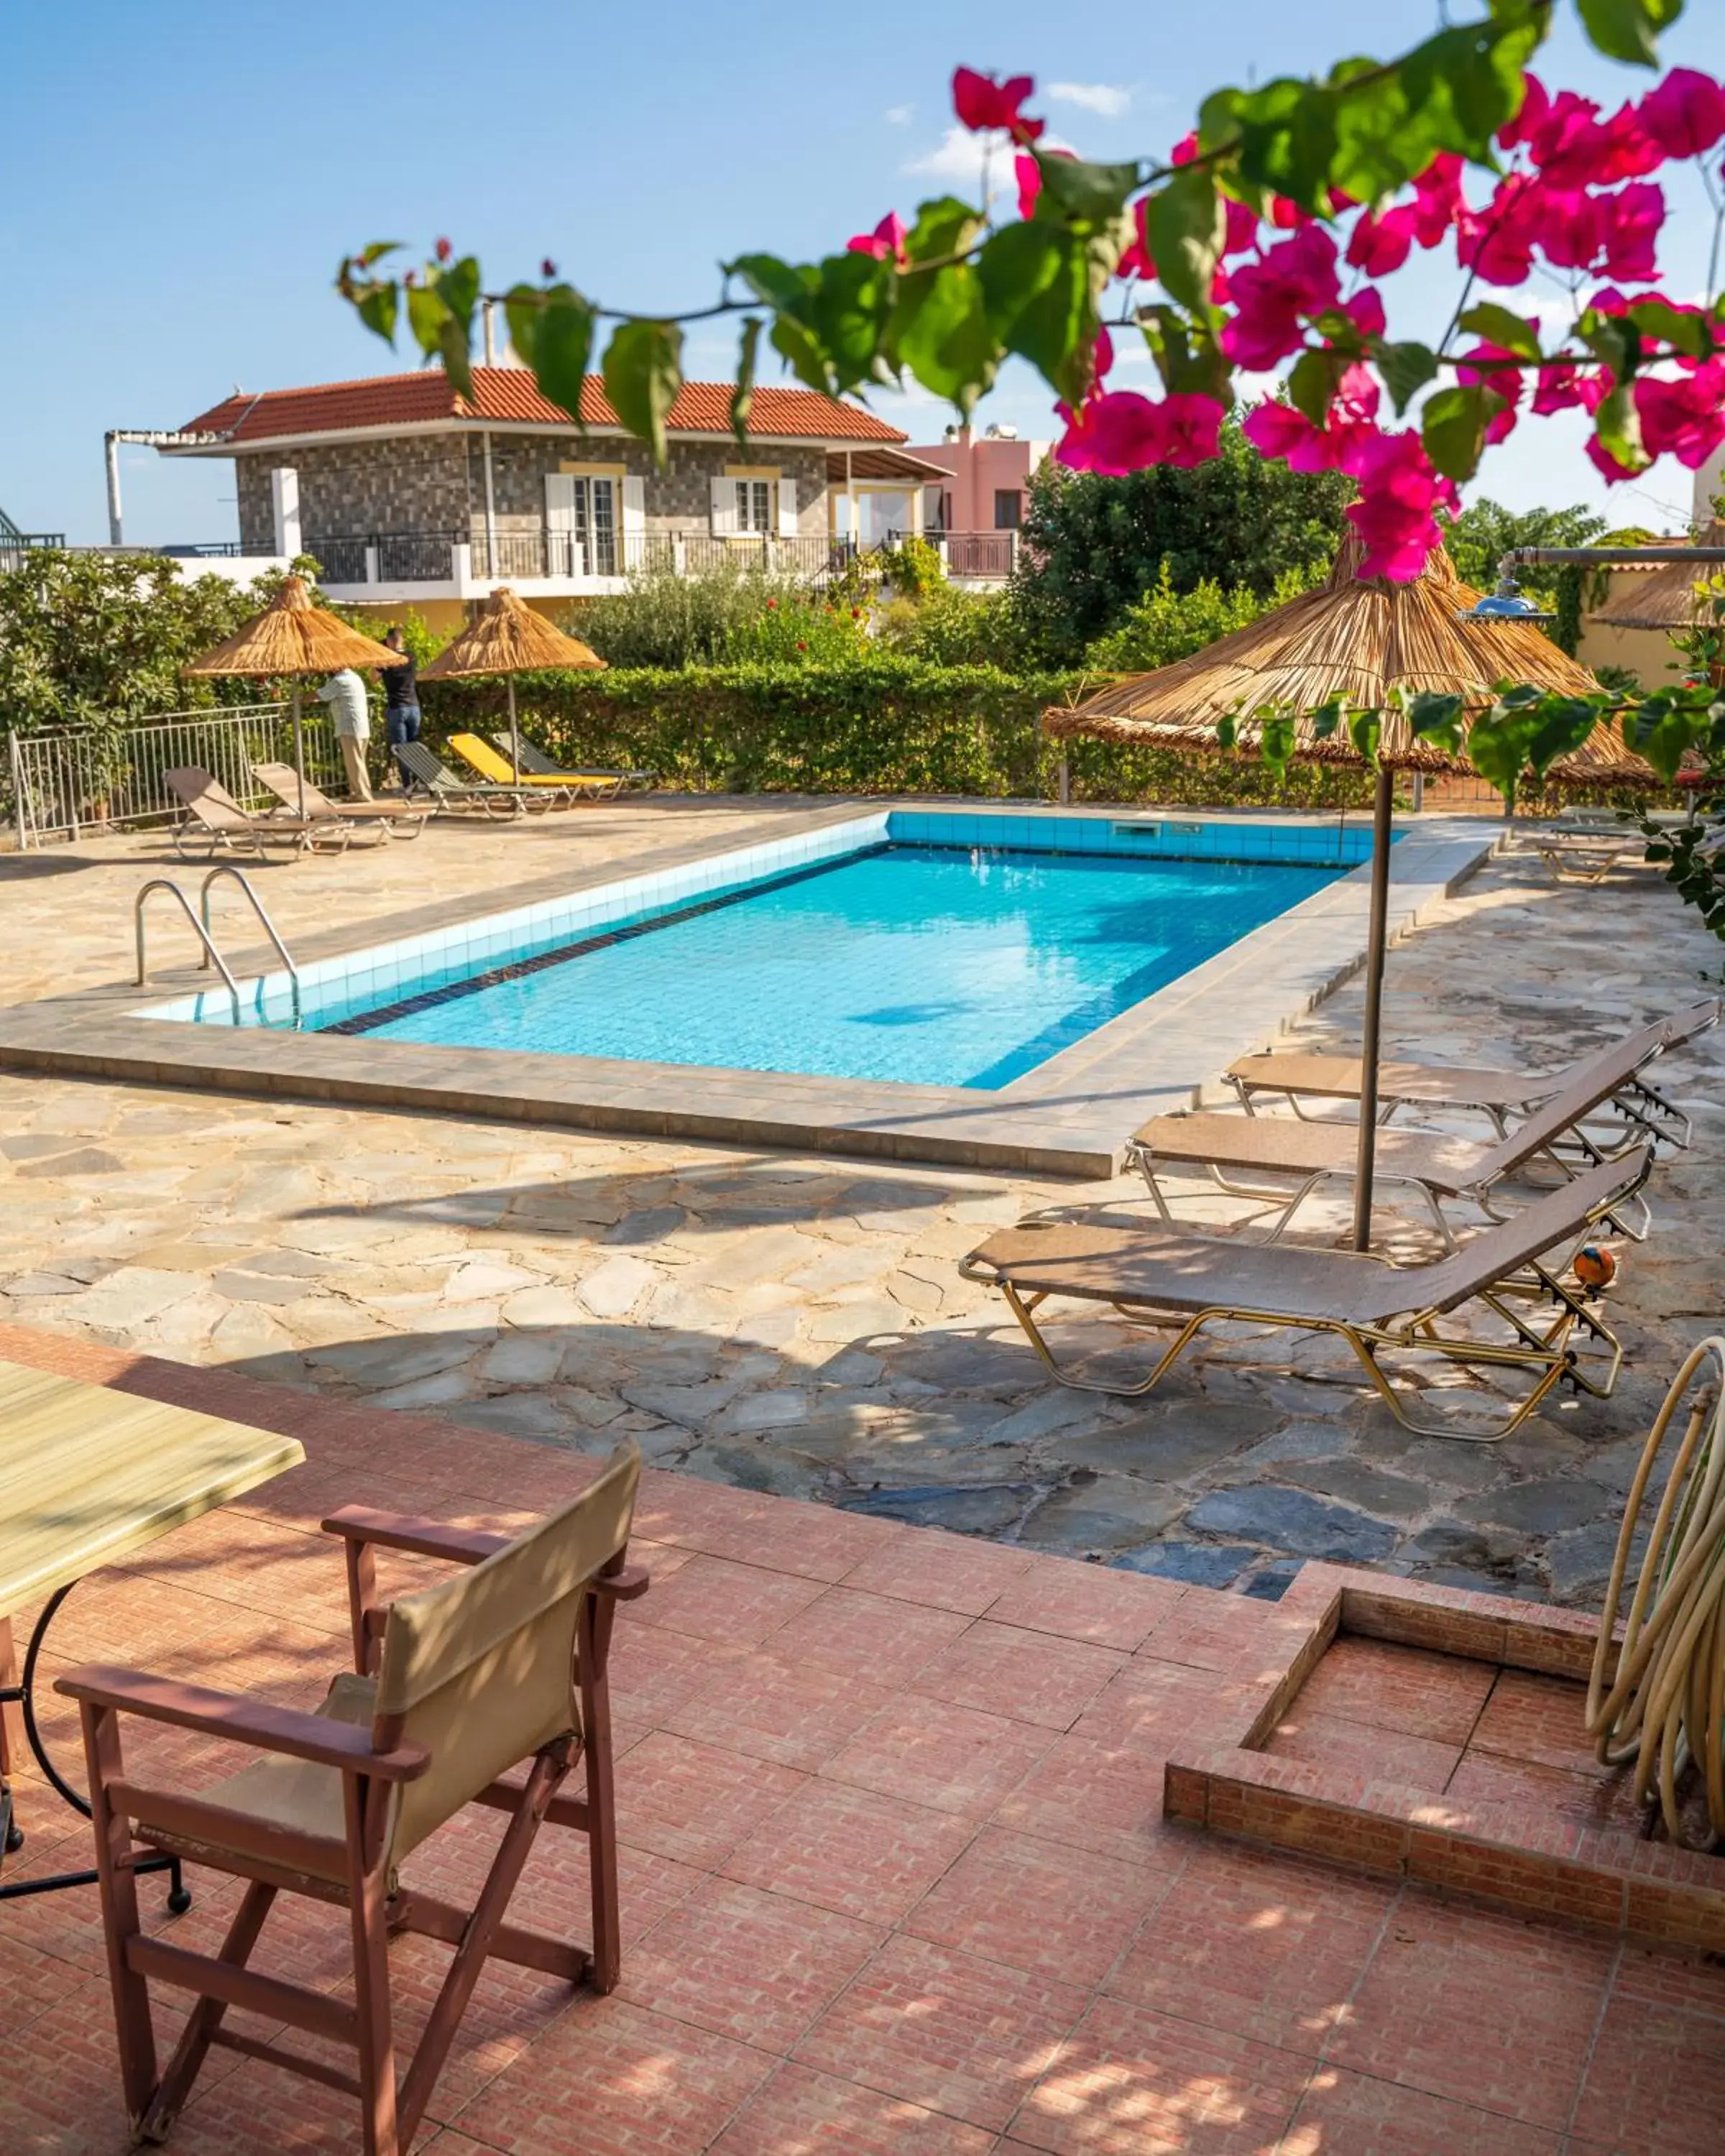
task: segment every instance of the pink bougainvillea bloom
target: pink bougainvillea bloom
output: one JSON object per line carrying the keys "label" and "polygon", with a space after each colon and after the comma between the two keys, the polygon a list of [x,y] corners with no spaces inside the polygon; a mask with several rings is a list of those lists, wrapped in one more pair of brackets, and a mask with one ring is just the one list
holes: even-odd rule
{"label": "pink bougainvillea bloom", "polygon": [[1614,183],[1620,180],[1642,177],[1656,171],[1666,157],[1666,153],[1644,128],[1639,105],[1627,102],[1604,124],[1609,140],[1604,159],[1601,183]]}
{"label": "pink bougainvillea bloom", "polygon": [[1635,112],[1642,130],[1666,158],[1684,159],[1704,154],[1725,136],[1725,87],[1697,69],[1675,68],[1640,100]]}
{"label": "pink bougainvillea bloom", "polygon": [[434,250],[437,260],[441,264],[446,264],[450,260],[453,252],[452,242],[446,237],[440,237],[436,240]]}
{"label": "pink bougainvillea bloom", "polygon": [[1218,400],[1199,393],[1173,393],[1159,407],[1163,415],[1164,446],[1159,460],[1180,469],[1195,469],[1216,457],[1219,450],[1219,434],[1225,412]]}
{"label": "pink bougainvillea bloom", "polygon": [[1363,578],[1382,576],[1394,581],[1410,581],[1419,575],[1441,536],[1433,512],[1446,494],[1416,434],[1371,432],[1347,466],[1359,482],[1361,497],[1345,511],[1366,547],[1359,573]]}
{"label": "pink bougainvillea bloom", "polygon": [[1344,255],[1348,264],[1374,278],[1389,275],[1403,267],[1414,244],[1416,212],[1412,205],[1403,205],[1376,213],[1368,211],[1355,223]]}
{"label": "pink bougainvillea bloom", "polygon": [[1608,369],[1585,370],[1575,362],[1560,362],[1539,368],[1529,409],[1535,415],[1546,416],[1562,409],[1579,407],[1590,413],[1597,409],[1613,385],[1615,378]]}
{"label": "pink bougainvillea bloom", "polygon": [[1291,470],[1306,474],[1348,468],[1363,454],[1367,441],[1376,431],[1373,423],[1381,396],[1377,381],[1368,368],[1356,362],[1343,371],[1325,425],[1321,427],[1291,405],[1275,399],[1266,400],[1249,413],[1242,425],[1242,432],[1264,457],[1286,460]]}
{"label": "pink bougainvillea bloom", "polygon": [[906,228],[895,211],[884,217],[871,233],[853,236],[847,243],[847,250],[866,254],[883,260],[893,260],[901,267],[906,259]]}
{"label": "pink bougainvillea bloom", "polygon": [[1414,237],[1421,249],[1429,249],[1438,245],[1465,207],[1462,183],[1464,161],[1457,153],[1440,152],[1414,180]]}
{"label": "pink bougainvillea bloom", "polygon": [[1387,327],[1387,316],[1381,293],[1375,285],[1364,285],[1343,303],[1340,311],[1352,319],[1363,336],[1368,338],[1384,336]]}
{"label": "pink bougainvillea bloom", "polygon": [[1235,364],[1258,372],[1266,371],[1298,350],[1302,341],[1301,320],[1339,305],[1340,291],[1335,241],[1316,223],[1307,223],[1291,238],[1269,249],[1259,260],[1238,266],[1231,274],[1230,288],[1236,311],[1224,326],[1219,339],[1222,352]]}
{"label": "pink bougainvillea bloom", "polygon": [[1021,218],[1028,220],[1033,214],[1042,189],[1042,177],[1040,167],[1034,157],[1021,153],[1014,157],[1014,172],[1017,191],[1019,214]]}
{"label": "pink bougainvillea bloom", "polygon": [[1107,392],[1091,398],[1076,412],[1065,406],[1058,408],[1066,422],[1066,433],[1054,451],[1057,460],[1072,469],[1117,475],[1161,463],[1190,469],[1212,459],[1218,453],[1224,408],[1212,398],[1193,393],[1179,393],[1156,403],[1136,392]]}
{"label": "pink bougainvillea bloom", "polygon": [[1515,356],[1497,344],[1482,341],[1461,356],[1457,368],[1457,379],[1463,383],[1481,383],[1506,400],[1504,408],[1492,415],[1487,424],[1484,438],[1486,446],[1495,445],[1514,430],[1524,384],[1522,372],[1512,366],[1494,366],[1492,362],[1511,360]]}
{"label": "pink bougainvillea bloom", "polygon": [[954,71],[952,85],[954,111],[961,124],[973,131],[1002,131],[1022,146],[1035,141],[1044,131],[1045,122],[1024,117],[1019,108],[1034,88],[1034,78],[1019,75],[998,84],[993,77],[962,66]]}
{"label": "pink bougainvillea bloom", "polygon": [[1464,208],[1457,218],[1457,254],[1462,267],[1473,270],[1484,282],[1507,286],[1520,286],[1531,273],[1534,248],[1540,237],[1543,191],[1538,180],[1527,174],[1512,173],[1501,182],[1488,202],[1478,210]]}
{"label": "pink bougainvillea bloom", "polygon": [[1224,256],[1242,253],[1256,245],[1260,221],[1255,212],[1241,203],[1224,196],[1225,228],[1223,249]]}
{"label": "pink bougainvillea bloom", "polygon": [[1657,275],[1656,243],[1667,208],[1662,189],[1655,182],[1642,181],[1629,184],[1615,192],[1594,198],[1599,218],[1601,249],[1606,274],[1613,279],[1632,282],[1650,280]]}
{"label": "pink bougainvillea bloom", "polygon": [[1156,277],[1156,267],[1147,244],[1147,198],[1141,198],[1133,208],[1135,236],[1122,254],[1116,269],[1116,275],[1125,280],[1140,279],[1148,282]]}
{"label": "pink bougainvillea bloom", "polygon": [[1638,476],[1635,469],[1619,461],[1595,435],[1590,435],[1585,445],[1589,459],[1610,485],[1615,485]]}
{"label": "pink bougainvillea bloom", "polygon": [[1530,70],[1523,75],[1523,98],[1515,119],[1499,130],[1496,140],[1504,149],[1512,149],[1527,143],[1544,118],[1549,105],[1549,97],[1540,78]]}
{"label": "pink bougainvillea bloom", "polygon": [[1106,325],[1099,326],[1092,349],[1092,383],[1097,387],[1104,381],[1111,369],[1115,357],[1112,341]]}
{"label": "pink bougainvillea bloom", "polygon": [[1700,470],[1725,439],[1725,361],[1714,357],[1690,372],[1671,380],[1645,375],[1637,378],[1634,392],[1645,447],[1651,456],[1671,454],[1688,470]]}
{"label": "pink bougainvillea bloom", "polygon": [[1579,190],[1545,189],[1543,193],[1542,213],[1538,226],[1539,244],[1548,260],[1556,267],[1586,269],[1595,264],[1603,244],[1603,205],[1604,199]]}
{"label": "pink bougainvillea bloom", "polygon": [[[1243,434],[1265,459],[1292,460],[1296,454],[1307,454],[1309,444],[1322,439],[1323,431],[1296,408],[1276,398],[1267,398],[1250,409],[1242,423]],[[1312,468],[1307,465],[1295,465],[1296,470]]]}

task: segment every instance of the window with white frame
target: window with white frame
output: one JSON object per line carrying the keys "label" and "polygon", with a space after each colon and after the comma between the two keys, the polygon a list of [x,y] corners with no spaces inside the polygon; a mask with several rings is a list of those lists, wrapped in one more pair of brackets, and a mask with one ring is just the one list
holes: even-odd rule
{"label": "window with white frame", "polygon": [[767,534],[773,530],[773,484],[767,479],[739,479],[734,481],[736,530],[742,533]]}

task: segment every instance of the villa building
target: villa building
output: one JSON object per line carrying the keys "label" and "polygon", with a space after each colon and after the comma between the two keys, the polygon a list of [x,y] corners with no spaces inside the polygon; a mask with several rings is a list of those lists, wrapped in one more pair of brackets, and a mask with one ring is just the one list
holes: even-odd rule
{"label": "villa building", "polygon": [[757,388],[747,452],[740,450],[729,427],[730,384],[685,382],[668,416],[669,459],[663,470],[618,422],[598,377],[588,377],[580,403],[583,432],[517,366],[475,368],[472,400],[458,396],[440,368],[297,389],[234,394],[192,421],[163,454],[234,459],[242,552],[249,555],[315,555],[331,596],[352,604],[413,605],[444,626],[503,581],[536,603],[600,593],[643,566],[695,570],[721,549],[755,553],[774,567],[819,581],[853,550],[896,528],[921,531],[925,490],[947,480],[941,466],[906,449],[906,435],[860,406],[799,388]]}
{"label": "villa building", "polygon": [[1021,438],[1014,428],[991,425],[978,435],[968,425],[949,429],[941,443],[913,445],[908,454],[940,469],[941,478],[927,490],[923,528],[942,554],[950,577],[983,583],[1003,582],[1017,564],[1019,531],[1024,520],[1029,483],[1052,449],[1050,440]]}

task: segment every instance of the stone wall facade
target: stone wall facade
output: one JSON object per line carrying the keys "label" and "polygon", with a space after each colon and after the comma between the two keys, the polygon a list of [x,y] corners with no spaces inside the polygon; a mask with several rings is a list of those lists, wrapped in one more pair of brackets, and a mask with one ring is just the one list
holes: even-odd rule
{"label": "stone wall facade", "polygon": [[[477,429],[470,434],[401,437],[303,447],[260,447],[234,458],[241,540],[248,551],[274,552],[270,472],[285,465],[298,474],[302,534],[306,537],[362,538],[376,533],[445,532],[483,536],[486,516],[483,442]],[[711,481],[733,465],[775,469],[797,488],[798,531],[804,536],[824,535],[829,527],[825,450],[819,445],[753,443],[745,460],[732,442],[672,440],[666,470],[655,470],[646,447],[631,438],[611,435],[522,435],[492,431],[492,483],[499,531],[504,534],[537,532],[544,521],[544,479],[566,464],[617,466],[641,479],[649,531],[706,531],[711,517]]]}

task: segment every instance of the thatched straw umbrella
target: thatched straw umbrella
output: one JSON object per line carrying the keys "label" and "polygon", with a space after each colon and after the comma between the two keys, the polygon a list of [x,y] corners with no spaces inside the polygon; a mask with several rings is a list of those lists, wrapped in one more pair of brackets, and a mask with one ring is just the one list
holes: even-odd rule
{"label": "thatched straw umbrella", "polygon": [[[1720,625],[1719,600],[1705,588],[1720,575],[1721,565],[1674,562],[1625,579],[1622,593],[1589,614],[1589,621],[1616,628],[1653,630],[1670,634],[1696,627]],[[1696,543],[1707,548],[1725,548],[1725,522],[1715,521]],[[1645,557],[1651,565],[1658,562],[1658,550],[1650,547]]]}
{"label": "thatched straw umbrella", "polygon": [[503,675],[507,682],[512,768],[517,780],[521,776],[520,737],[514,676],[517,672],[601,668],[607,663],[579,639],[567,635],[523,603],[510,587],[501,587],[494,592],[477,619],[439,654],[420,677],[427,680]]}
{"label": "thatched straw umbrella", "polygon": [[290,575],[268,607],[234,636],[182,667],[182,676],[293,677],[291,704],[295,765],[300,788],[299,814],[305,814],[300,676],[349,668],[382,668],[400,664],[398,655],[311,603],[304,579]]}
{"label": "thatched straw umbrella", "polygon": [[[1234,716],[1247,740],[1265,713],[1287,714],[1296,720],[1296,754],[1315,761],[1361,762],[1347,738],[1316,739],[1311,714],[1332,700],[1384,712],[1376,783],[1354,1227],[1356,1248],[1369,1245],[1394,771],[1466,771],[1470,766],[1414,737],[1394,692],[1459,694],[1472,713],[1490,706],[1498,684],[1509,680],[1574,695],[1596,690],[1594,678],[1527,623],[1471,616],[1480,595],[1458,579],[1446,554],[1436,549],[1420,578],[1402,584],[1357,575],[1363,548],[1350,534],[1325,583],[1174,665],[1110,685],[1080,704],[1045,712],[1044,731],[1059,740],[1078,737],[1214,750],[1218,722]],[[1581,749],[1552,768],[1560,782],[1656,783],[1654,773],[1603,725]]]}

